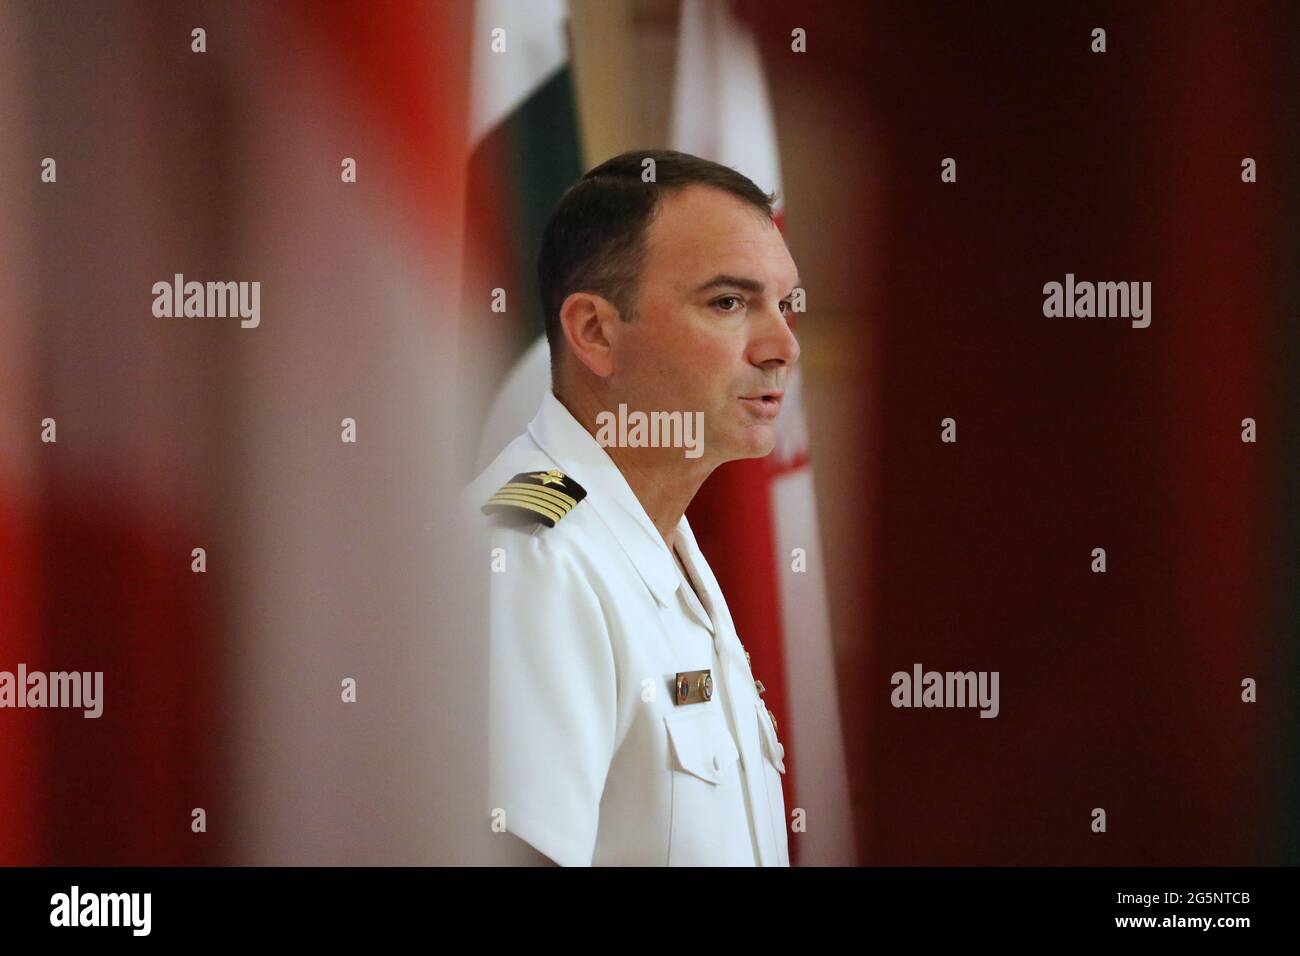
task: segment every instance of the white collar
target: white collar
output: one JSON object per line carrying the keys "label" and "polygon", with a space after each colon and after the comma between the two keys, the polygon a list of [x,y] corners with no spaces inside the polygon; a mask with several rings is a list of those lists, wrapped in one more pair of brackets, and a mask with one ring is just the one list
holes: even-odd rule
{"label": "white collar", "polygon": [[[569,476],[586,490],[585,504],[595,510],[629,558],[659,605],[666,608],[681,582],[675,559],[622,473],[607,452],[548,388],[538,411],[527,430],[539,447]],[[678,526],[677,540],[681,541],[690,563],[694,564],[695,541],[684,514]]]}

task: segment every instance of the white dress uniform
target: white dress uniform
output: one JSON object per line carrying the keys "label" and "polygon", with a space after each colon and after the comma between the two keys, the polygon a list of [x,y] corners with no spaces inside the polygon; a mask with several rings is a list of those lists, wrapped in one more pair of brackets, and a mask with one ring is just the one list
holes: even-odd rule
{"label": "white dress uniform", "polygon": [[789,865],[782,781],[784,752],[719,588],[684,516],[678,527],[674,557],[616,465],[595,439],[549,391],[526,432],[511,442],[466,491],[467,503],[495,505],[493,516],[482,518],[496,570],[490,571],[489,813],[503,813],[505,828],[562,865]]}

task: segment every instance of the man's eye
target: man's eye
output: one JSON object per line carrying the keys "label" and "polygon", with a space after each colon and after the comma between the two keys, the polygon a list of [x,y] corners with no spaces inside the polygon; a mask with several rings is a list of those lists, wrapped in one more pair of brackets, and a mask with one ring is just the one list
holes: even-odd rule
{"label": "man's eye", "polygon": [[[744,303],[740,296],[732,295],[728,295],[714,301],[713,305],[716,307],[728,302]],[[724,308],[723,311],[734,311],[734,309]]]}
{"label": "man's eye", "polygon": [[783,315],[789,315],[791,309],[792,303],[788,300],[783,300],[780,304],[781,310]]}

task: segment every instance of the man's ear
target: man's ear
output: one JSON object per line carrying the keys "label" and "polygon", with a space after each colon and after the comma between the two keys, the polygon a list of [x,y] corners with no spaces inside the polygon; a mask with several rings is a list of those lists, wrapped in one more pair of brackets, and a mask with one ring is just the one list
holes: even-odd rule
{"label": "man's ear", "polygon": [[559,316],[567,347],[574,358],[596,376],[605,378],[614,373],[614,349],[617,339],[620,320],[616,307],[602,296],[586,292],[576,292],[569,295],[562,304]]}

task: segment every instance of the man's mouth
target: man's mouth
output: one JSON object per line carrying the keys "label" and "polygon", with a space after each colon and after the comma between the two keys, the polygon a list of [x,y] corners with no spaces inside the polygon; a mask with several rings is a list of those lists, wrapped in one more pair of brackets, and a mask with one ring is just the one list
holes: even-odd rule
{"label": "man's mouth", "polygon": [[741,397],[741,401],[757,414],[766,418],[775,418],[779,412],[783,395],[783,390],[775,390]]}

